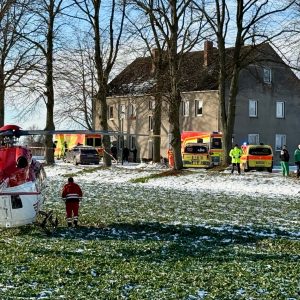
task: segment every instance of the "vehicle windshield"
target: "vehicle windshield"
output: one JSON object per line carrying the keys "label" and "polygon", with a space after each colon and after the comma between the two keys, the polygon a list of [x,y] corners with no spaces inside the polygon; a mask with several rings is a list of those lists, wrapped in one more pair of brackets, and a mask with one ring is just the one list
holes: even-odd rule
{"label": "vehicle windshield", "polygon": [[208,151],[207,147],[206,146],[198,145],[189,145],[185,147],[185,152],[188,153],[197,153],[195,154],[203,153],[207,153]]}
{"label": "vehicle windshield", "polygon": [[97,154],[97,151],[94,149],[81,149],[81,153],[84,154]]}
{"label": "vehicle windshield", "polygon": [[211,149],[222,149],[222,139],[220,138],[212,138],[211,143]]}
{"label": "vehicle windshield", "polygon": [[250,148],[249,150],[249,154],[252,155],[262,155],[260,156],[267,155],[272,155],[272,152],[270,148],[262,147],[258,147],[254,148]]}

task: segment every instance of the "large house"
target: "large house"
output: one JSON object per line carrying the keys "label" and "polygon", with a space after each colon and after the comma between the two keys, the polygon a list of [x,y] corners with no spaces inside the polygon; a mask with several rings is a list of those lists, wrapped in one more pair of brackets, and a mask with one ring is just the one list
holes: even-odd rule
{"label": "large house", "polygon": [[[276,160],[279,156],[278,152],[285,143],[291,154],[300,142],[300,81],[269,44],[264,44],[256,47],[248,46],[243,46],[244,65],[239,78],[239,91],[237,97],[233,142],[240,144],[247,142],[251,144],[265,143],[273,146]],[[156,82],[150,57],[136,59],[111,81],[111,95],[108,99],[108,116],[110,128],[128,133],[125,137],[125,144],[130,148],[138,147],[138,158],[151,159],[153,143],[151,135],[154,98],[153,94]],[[180,73],[180,89],[182,97],[181,121],[181,129],[185,131],[221,131],[220,120],[217,67],[218,57],[212,42],[206,40],[203,51],[187,52],[183,58]],[[161,130],[161,155],[166,158],[170,140],[168,116],[168,105],[165,101],[163,108]],[[233,48],[228,48],[225,53],[229,59]]]}

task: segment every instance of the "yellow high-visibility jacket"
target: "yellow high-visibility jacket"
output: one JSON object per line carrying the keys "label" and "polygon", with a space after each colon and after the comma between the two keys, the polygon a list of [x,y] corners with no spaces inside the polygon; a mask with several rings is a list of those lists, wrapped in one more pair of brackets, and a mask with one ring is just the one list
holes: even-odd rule
{"label": "yellow high-visibility jacket", "polygon": [[239,148],[235,146],[234,148],[230,150],[229,156],[231,157],[232,161],[232,163],[240,163],[240,158],[242,155],[242,150]]}

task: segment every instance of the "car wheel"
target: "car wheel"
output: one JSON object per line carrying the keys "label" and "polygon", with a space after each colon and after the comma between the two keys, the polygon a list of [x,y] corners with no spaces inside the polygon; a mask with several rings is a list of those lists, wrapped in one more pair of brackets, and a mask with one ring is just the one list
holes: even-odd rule
{"label": "car wheel", "polygon": [[272,167],[268,168],[267,167],[267,171],[270,173],[272,173]]}

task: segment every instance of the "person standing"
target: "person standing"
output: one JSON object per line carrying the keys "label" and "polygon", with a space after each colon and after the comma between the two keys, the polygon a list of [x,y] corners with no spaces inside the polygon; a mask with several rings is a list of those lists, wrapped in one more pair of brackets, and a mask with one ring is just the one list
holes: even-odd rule
{"label": "person standing", "polygon": [[111,153],[115,161],[116,160],[117,162],[117,157],[118,151],[117,147],[114,145],[112,145],[111,149]]}
{"label": "person standing", "polygon": [[68,179],[68,183],[63,187],[62,196],[62,197],[65,201],[66,207],[66,218],[68,227],[72,227],[72,220],[73,218],[74,226],[77,227],[78,225],[78,218],[79,206],[79,202],[82,197],[83,194],[81,189],[79,185],[75,183],[74,182],[74,178],[70,177]]}
{"label": "person standing", "polygon": [[235,166],[237,167],[238,174],[242,173],[241,172],[240,167],[240,159],[242,155],[242,151],[238,146],[238,144],[235,144],[234,148],[230,150],[229,156],[231,157],[232,167],[231,174],[233,174]]}
{"label": "person standing", "polygon": [[300,145],[298,145],[298,146],[294,152],[294,158],[295,164],[297,167],[297,178],[299,178],[300,176]]}
{"label": "person standing", "polygon": [[129,152],[130,152],[128,148],[127,147],[126,145],[123,149],[123,161],[127,161],[128,163],[129,157]]}
{"label": "person standing", "polygon": [[289,176],[289,162],[290,156],[286,145],[284,145],[280,153],[281,167],[283,175],[284,176]]}

